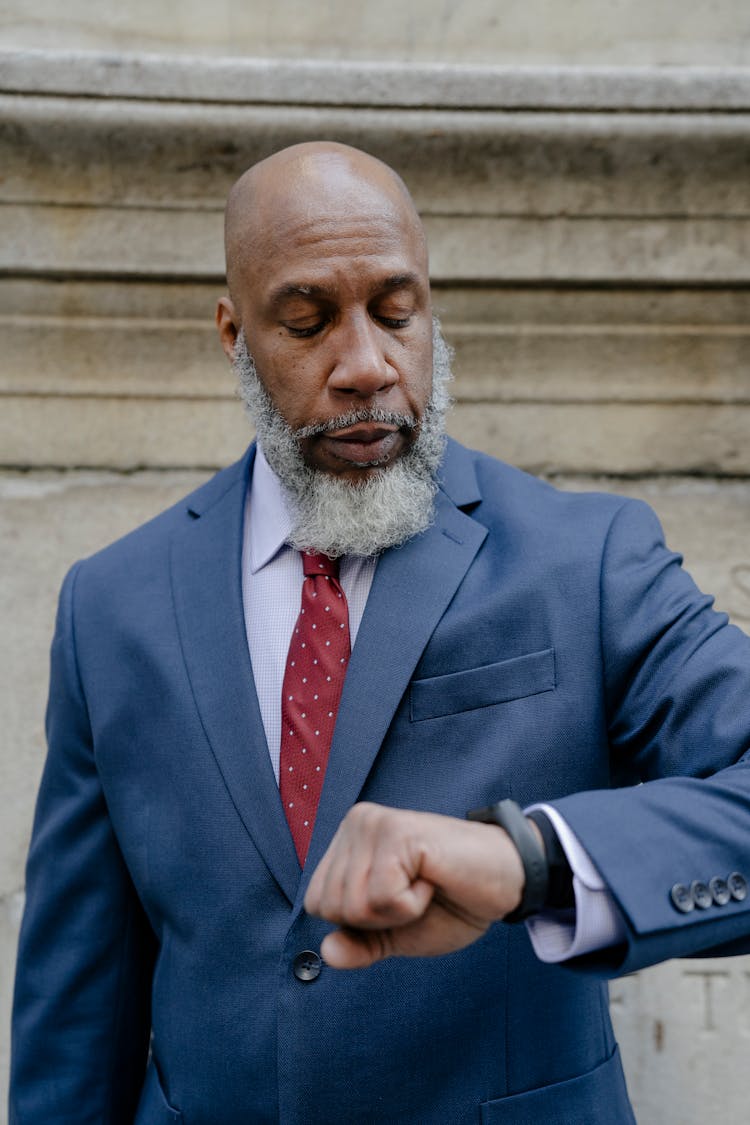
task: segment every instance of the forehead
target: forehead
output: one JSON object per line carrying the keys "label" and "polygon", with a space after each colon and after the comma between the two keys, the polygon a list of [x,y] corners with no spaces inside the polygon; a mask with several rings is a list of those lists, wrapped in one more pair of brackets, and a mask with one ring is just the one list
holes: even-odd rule
{"label": "forehead", "polygon": [[343,290],[376,287],[381,279],[403,275],[413,275],[419,284],[427,286],[427,256],[422,233],[416,217],[405,202],[364,184],[350,184],[340,193],[315,191],[314,186],[301,184],[278,195],[272,205],[265,204],[253,216],[240,271],[243,280],[258,296],[292,285]]}

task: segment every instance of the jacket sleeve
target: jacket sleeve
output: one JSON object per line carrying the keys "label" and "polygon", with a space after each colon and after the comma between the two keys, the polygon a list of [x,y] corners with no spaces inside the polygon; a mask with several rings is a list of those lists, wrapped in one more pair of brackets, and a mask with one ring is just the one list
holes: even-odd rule
{"label": "jacket sleeve", "polygon": [[712,599],[702,594],[681,566],[681,558],[666,549],[658,521],[647,505],[631,500],[617,510],[601,561],[601,636],[610,753],[619,789],[580,793],[554,802],[600,871],[624,917],[628,932],[626,946],[581,959],[580,967],[622,973],[675,956],[750,952],[750,894],[723,902],[699,893],[692,897],[701,901],[686,912],[675,904],[674,885],[688,887],[738,873],[750,883],[750,639],[712,608]]}
{"label": "jacket sleeve", "polygon": [[146,1063],[150,1028],[150,985],[155,941],[135,892],[112,829],[98,775],[86,703],[77,667],[73,604],[78,567],[73,568],[63,585],[51,655],[51,674],[47,721],[48,754],[39,794],[27,868],[26,905],[20,936],[13,1018],[10,1107],[10,1125],[120,1125],[133,1120]]}

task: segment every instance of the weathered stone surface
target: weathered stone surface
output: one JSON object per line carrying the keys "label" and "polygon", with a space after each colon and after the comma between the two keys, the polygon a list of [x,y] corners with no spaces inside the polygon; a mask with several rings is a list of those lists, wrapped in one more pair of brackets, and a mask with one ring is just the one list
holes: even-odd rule
{"label": "weathered stone surface", "polygon": [[0,270],[6,273],[54,275],[155,276],[182,276],[216,279],[224,274],[222,212],[196,212],[185,210],[135,210],[131,208],[56,206],[31,207],[9,204],[0,209],[3,237],[0,252]]}
{"label": "weathered stone surface", "polygon": [[687,961],[673,961],[613,983],[611,987],[611,1010],[623,1057],[629,1090],[639,1125],[700,1125],[717,1117],[726,1122],[745,1121],[747,1110],[744,1082],[750,1036],[750,958],[744,957]]}
{"label": "weathered stone surface", "polygon": [[[748,112],[691,113],[678,106],[674,112],[582,111],[565,106],[558,112],[490,106],[481,111],[451,109],[438,102],[424,110],[369,107],[361,104],[345,107],[251,104],[246,106],[149,100],[139,88],[123,99],[0,94],[0,154],[4,168],[0,200],[27,205],[57,203],[221,210],[232,179],[251,164],[286,144],[323,136],[368,149],[397,168],[405,179],[424,213],[502,216],[740,216],[750,214]],[[181,63],[189,82],[193,73]]]}
{"label": "weathered stone surface", "polygon": [[[668,283],[679,286],[691,281],[722,285],[750,283],[750,219],[574,219],[441,217],[426,215],[425,224],[431,252],[431,275],[437,282],[639,284]],[[179,276],[209,280],[222,278],[224,269],[222,212],[97,207],[6,205],[0,209],[0,271],[20,274],[158,277]]]}
{"label": "weathered stone surface", "polygon": [[459,440],[535,472],[578,471],[592,473],[640,474],[656,472],[747,474],[750,469],[750,453],[747,438],[750,415],[744,407],[726,406],[640,404],[624,403],[599,405],[560,403],[535,404],[509,403],[492,412],[482,405],[459,403],[451,419],[450,430]]}
{"label": "weathered stone surface", "polygon": [[100,398],[45,395],[41,397],[10,396],[4,399],[0,422],[0,447],[3,465],[28,467],[85,467],[131,469],[149,467],[166,468],[217,467],[232,461],[247,443],[252,433],[237,402],[216,399],[204,401],[155,398]]}
{"label": "weathered stone surface", "polygon": [[12,1003],[15,956],[17,938],[23,906],[23,894],[20,889],[7,894],[0,895],[0,1010],[3,1014],[2,1028],[0,1030],[0,1100],[0,1121],[6,1124],[7,1084],[10,1050],[8,1021]]}
{"label": "weathered stone surface", "polygon": [[[426,66],[416,71],[411,87],[405,66],[366,67],[361,86],[351,65],[47,55],[6,57],[5,90],[27,91],[2,97],[0,209],[0,372],[2,463],[8,465],[166,466],[220,463],[245,435],[223,359],[212,338],[211,310],[222,285],[221,209],[228,184],[242,167],[280,145],[322,133],[370,148],[401,169],[414,190],[430,236],[436,299],[457,354],[455,433],[531,467],[572,471],[744,471],[742,406],[747,400],[750,216],[750,85],[717,72],[509,71]],[[311,104],[316,81],[331,105]]]}
{"label": "weathered stone surface", "polygon": [[741,0],[716,0],[709,6],[676,7],[673,0],[634,0],[626,5],[614,0],[578,0],[572,8],[552,0],[471,0],[467,3],[436,6],[425,0],[404,5],[397,0],[385,0],[376,7],[325,0],[318,5],[305,5],[296,0],[261,0],[250,5],[230,0],[209,7],[196,3],[165,3],[158,6],[139,0],[120,6],[109,2],[95,11],[82,0],[61,7],[52,0],[39,0],[32,10],[16,0],[2,7],[0,31],[4,44],[16,47],[60,47],[206,54],[359,59],[442,59],[478,62],[659,64],[705,63],[745,65],[750,58],[748,13]]}
{"label": "weathered stone surface", "polygon": [[750,402],[750,385],[745,374],[750,368],[750,331],[743,327],[714,329],[694,326],[683,329],[668,325],[536,325],[454,325],[447,321],[445,328],[456,353],[457,395],[462,401],[503,402],[636,402],[670,403],[695,401],[732,403]]}
{"label": "weathered stone surface", "polygon": [[236,57],[192,57],[186,62],[178,57],[141,52],[129,54],[69,50],[54,50],[0,50],[0,92],[95,96],[111,99],[126,96],[191,103],[198,102],[335,105],[414,107],[450,106],[466,110],[487,108],[617,110],[740,110],[750,108],[750,79],[744,65],[709,66],[696,59],[684,66],[640,65],[516,65],[518,60],[493,59],[494,65],[461,64],[456,54],[447,62],[398,62],[383,56],[378,61],[341,59]]}
{"label": "weathered stone surface", "polygon": [[203,320],[182,318],[163,320],[156,317],[62,317],[0,316],[0,354],[4,355],[0,375],[0,392],[31,393],[35,395],[157,397],[208,399],[234,396],[234,380],[229,377],[229,364],[220,349],[211,306],[207,306]]}

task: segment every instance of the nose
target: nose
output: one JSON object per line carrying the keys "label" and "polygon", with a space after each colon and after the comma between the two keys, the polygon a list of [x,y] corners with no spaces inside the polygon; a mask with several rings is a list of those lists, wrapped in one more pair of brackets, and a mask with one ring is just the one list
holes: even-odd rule
{"label": "nose", "polygon": [[398,372],[388,361],[384,348],[385,334],[368,316],[362,316],[340,326],[335,335],[335,351],[328,381],[330,389],[346,394],[367,398],[386,391],[398,381]]}

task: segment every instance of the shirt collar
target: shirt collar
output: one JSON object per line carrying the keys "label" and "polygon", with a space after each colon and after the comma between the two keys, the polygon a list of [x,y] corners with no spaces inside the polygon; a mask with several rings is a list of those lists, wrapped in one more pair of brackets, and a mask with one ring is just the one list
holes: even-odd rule
{"label": "shirt collar", "polygon": [[292,529],[292,521],[283,487],[278,477],[270,467],[259,444],[256,451],[249,491],[247,516],[248,522],[251,573],[255,573],[270,562],[285,544]]}

